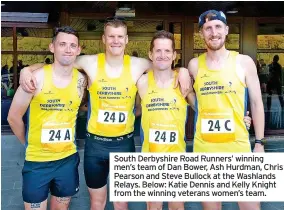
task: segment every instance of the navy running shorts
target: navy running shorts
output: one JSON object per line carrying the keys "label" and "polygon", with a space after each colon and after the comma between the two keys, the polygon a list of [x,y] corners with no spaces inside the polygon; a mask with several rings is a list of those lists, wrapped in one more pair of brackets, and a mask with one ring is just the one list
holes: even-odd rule
{"label": "navy running shorts", "polygon": [[24,202],[29,203],[39,203],[45,201],[48,197],[49,190],[51,193],[51,195],[58,197],[69,197],[75,195],[79,190],[79,177],[78,168],[80,160],[79,154],[76,153],[60,160],[43,162],[25,161],[24,166],[22,171],[23,181],[22,194]]}
{"label": "navy running shorts", "polygon": [[135,152],[134,137],[133,133],[127,134],[123,136],[117,137],[104,137],[96,135],[89,133],[87,133],[86,137],[84,155],[84,171],[86,183],[89,188],[96,189],[100,188],[106,185],[109,173],[109,152]]}

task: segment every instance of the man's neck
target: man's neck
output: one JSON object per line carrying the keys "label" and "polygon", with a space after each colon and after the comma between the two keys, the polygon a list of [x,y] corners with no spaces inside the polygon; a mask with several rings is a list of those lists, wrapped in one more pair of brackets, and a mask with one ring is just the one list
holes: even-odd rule
{"label": "man's neck", "polygon": [[222,47],[222,48],[216,51],[215,51],[208,49],[207,50],[207,60],[209,60],[213,62],[218,62],[224,60],[224,58],[227,58],[228,56],[229,51],[225,48],[225,46]]}
{"label": "man's neck", "polygon": [[106,62],[111,68],[115,68],[116,69],[123,65],[123,62],[124,54],[118,56],[114,56],[107,52],[106,53]]}
{"label": "man's neck", "polygon": [[73,65],[65,66],[60,65],[60,64],[56,62],[52,64],[52,68],[53,72],[54,75],[60,77],[70,77],[68,76],[72,75],[72,73]]}
{"label": "man's neck", "polygon": [[173,72],[171,68],[170,68],[166,70],[155,70],[155,69],[153,70],[155,81],[161,83],[166,83],[172,78]]}

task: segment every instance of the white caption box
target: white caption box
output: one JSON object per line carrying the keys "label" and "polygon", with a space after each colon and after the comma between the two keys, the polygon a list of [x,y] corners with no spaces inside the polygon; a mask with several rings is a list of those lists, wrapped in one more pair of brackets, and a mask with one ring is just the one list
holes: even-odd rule
{"label": "white caption box", "polygon": [[206,153],[139,153],[110,153],[110,201],[153,201],[195,201],[231,201],[229,202],[248,201],[284,201],[283,191],[284,187],[284,153],[237,153],[233,154],[223,153],[210,154]]}

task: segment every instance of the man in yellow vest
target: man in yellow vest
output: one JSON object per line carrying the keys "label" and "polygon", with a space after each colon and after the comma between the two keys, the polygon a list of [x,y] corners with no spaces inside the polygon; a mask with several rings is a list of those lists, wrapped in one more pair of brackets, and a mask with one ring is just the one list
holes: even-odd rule
{"label": "man in yellow vest", "polygon": [[[84,166],[84,172],[87,186],[89,190],[92,210],[101,210],[105,207],[107,195],[107,189],[106,185],[109,172],[109,152],[135,152],[134,137],[133,135],[135,115],[134,110],[135,102],[135,98],[137,91],[136,84],[138,80],[145,71],[151,67],[151,62],[146,59],[124,55],[125,48],[128,41],[127,29],[126,22],[122,19],[114,17],[107,19],[104,27],[104,32],[102,39],[105,46],[106,52],[96,55],[87,55],[79,56],[75,63],[75,67],[84,70],[88,77],[89,101],[88,107],[89,109],[88,115],[87,136],[85,143]],[[29,70],[37,69],[36,65],[22,71],[22,77],[20,82],[24,89],[28,91],[34,88],[30,81],[36,80],[30,74]],[[179,79],[182,90],[189,89],[189,72],[185,69],[181,69],[179,73]],[[128,210],[127,202],[115,202],[114,205],[115,210]],[[183,95],[187,95],[186,90]]]}
{"label": "man in yellow vest", "polygon": [[[214,10],[209,10],[200,15],[199,20],[199,28],[207,47],[207,52],[191,60],[188,65],[189,72],[195,80],[194,87],[198,103],[196,109],[196,119],[193,151],[196,152],[251,152],[251,147],[247,130],[243,121],[243,117],[246,112],[248,96],[251,104],[252,120],[253,118],[256,139],[255,142],[254,152],[264,152],[264,111],[259,82],[255,64],[249,56],[240,54],[238,52],[230,51],[225,48],[225,41],[228,34],[228,28],[225,13]],[[240,210],[260,210],[260,202],[239,202]],[[203,202],[203,210],[221,210],[221,202]]]}
{"label": "man in yellow vest", "polygon": [[[8,121],[14,133],[26,149],[26,154],[24,166],[22,171],[23,179],[23,188],[22,192],[25,208],[27,210],[34,209],[43,210],[47,209],[47,201],[49,190],[51,193],[51,198],[50,209],[58,209],[67,210],[70,202],[71,196],[75,195],[79,190],[79,179],[78,166],[80,161],[75,140],[75,132],[76,118],[87,84],[87,80],[84,75],[72,67],[77,56],[81,50],[79,45],[78,34],[70,27],[61,27],[56,30],[52,42],[49,46],[51,52],[54,53],[54,63],[46,65],[34,72],[33,76],[36,78],[36,90],[32,93],[28,93],[23,90],[21,86],[18,88],[11,105],[8,116]],[[27,128],[26,130],[22,118],[28,109],[28,119]]]}
{"label": "man in yellow vest", "polygon": [[[186,99],[183,97],[179,89],[174,89],[173,87],[177,73],[171,69],[172,63],[176,57],[174,37],[172,33],[165,31],[159,31],[154,36],[151,42],[149,56],[153,63],[152,68],[147,74],[141,76],[137,83],[138,92],[141,99],[142,110],[141,129],[142,152],[160,152],[167,153],[186,152],[185,132],[187,117],[188,101],[192,108],[195,109],[195,95],[191,89]],[[169,202],[169,209],[174,210],[180,210],[184,209],[184,202]],[[148,210],[162,209],[162,202],[147,202]],[[250,126],[250,118],[246,116],[245,122]]]}

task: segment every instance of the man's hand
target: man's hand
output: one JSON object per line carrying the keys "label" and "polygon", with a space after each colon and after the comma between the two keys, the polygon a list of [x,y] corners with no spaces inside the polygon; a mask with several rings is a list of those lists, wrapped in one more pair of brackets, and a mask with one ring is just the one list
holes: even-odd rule
{"label": "man's hand", "polygon": [[250,128],[252,119],[251,118],[249,115],[249,111],[247,111],[246,114],[246,116],[244,116],[244,120],[247,130],[251,129]]}
{"label": "man's hand", "polygon": [[33,75],[27,68],[26,66],[25,68],[23,68],[20,72],[20,77],[19,82],[24,91],[29,93],[33,93],[36,89],[36,83],[37,85],[36,79]]}
{"label": "man's hand", "polygon": [[254,148],[253,152],[258,153],[264,153],[265,151],[264,150],[264,146],[258,143],[256,143]]}
{"label": "man's hand", "polygon": [[191,80],[188,69],[184,68],[180,68],[179,71],[178,76],[176,80],[174,88],[177,88],[179,83],[181,88],[181,92],[183,96],[184,97],[185,97],[189,94],[192,84],[191,85]]}

